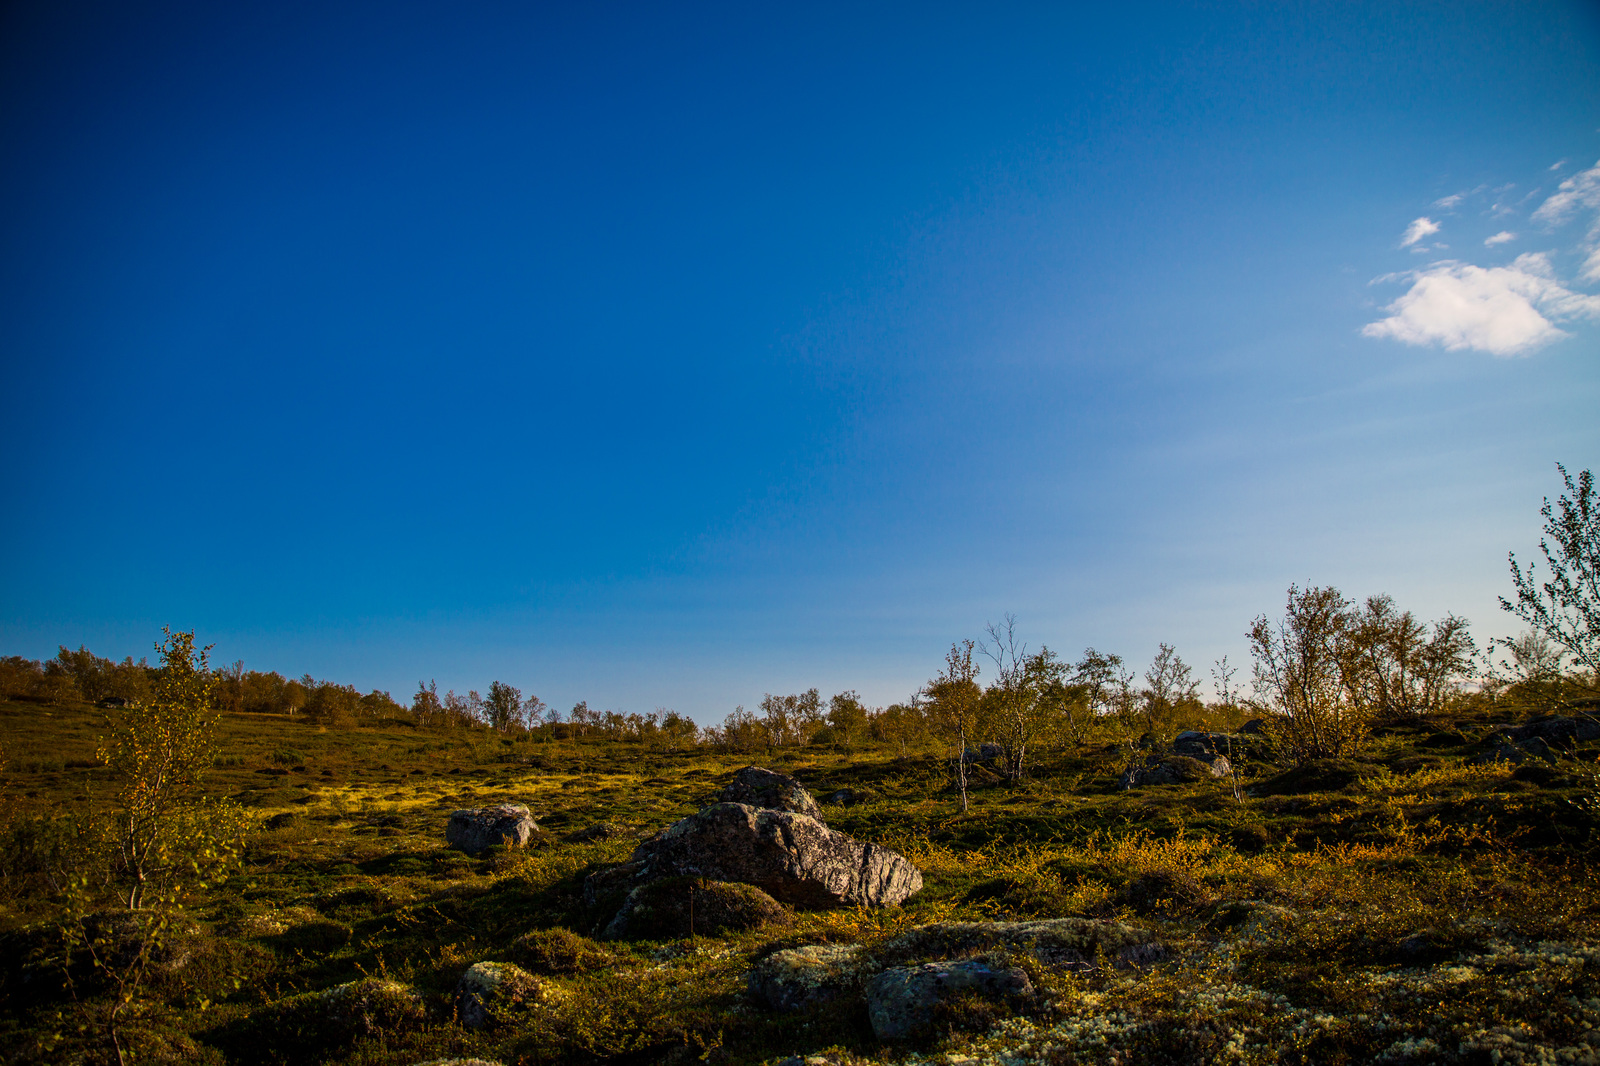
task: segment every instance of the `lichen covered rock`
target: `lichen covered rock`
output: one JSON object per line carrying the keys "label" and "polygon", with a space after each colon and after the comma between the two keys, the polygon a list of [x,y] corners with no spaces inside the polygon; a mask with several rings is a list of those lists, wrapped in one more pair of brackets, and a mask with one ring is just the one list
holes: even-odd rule
{"label": "lichen covered rock", "polygon": [[534,930],[519,937],[511,943],[508,955],[525,968],[536,974],[555,975],[579,974],[615,966],[623,959],[610,949],[564,928]]}
{"label": "lichen covered rock", "polygon": [[600,821],[568,834],[562,838],[565,842],[578,843],[584,843],[614,839],[628,835],[629,831],[626,827],[609,821]]}
{"label": "lichen covered rock", "polygon": [[1231,765],[1225,756],[1211,754],[1207,759],[1187,754],[1174,754],[1129,767],[1120,778],[1119,787],[1124,790],[1145,786],[1177,784],[1228,776],[1231,772]]}
{"label": "lichen covered rock", "polygon": [[476,854],[492,846],[508,843],[518,846],[526,845],[539,829],[527,806],[507,804],[475,809],[456,810],[451,815],[446,828],[447,845],[469,854]]}
{"label": "lichen covered rock", "polygon": [[866,993],[869,1017],[875,1036],[880,1040],[891,1041],[912,1039],[929,1033],[940,1020],[941,1009],[958,998],[985,1000],[996,1002],[1019,1001],[1031,996],[1034,990],[1025,972],[1015,967],[1004,967],[989,960],[973,958],[959,961],[931,962],[915,966],[891,968],[880,973],[867,984]]}
{"label": "lichen covered rock", "polygon": [[897,852],[835,832],[816,819],[790,811],[757,808],[738,803],[717,803],[677,822],[636,848],[628,865],[592,875],[584,893],[592,901],[621,886],[642,884],[674,877],[692,877],[754,885],[781,902],[796,906],[881,905],[900,903],[922,888],[922,873]]}
{"label": "lichen covered rock", "polygon": [[465,1027],[476,1030],[506,1022],[520,1008],[539,1000],[543,990],[542,981],[513,963],[486,961],[476,963],[465,972],[457,984],[454,1000],[457,1020]]}
{"label": "lichen covered rock", "polygon": [[791,776],[751,765],[737,772],[733,781],[722,790],[718,801],[742,804],[758,808],[790,811],[822,820],[822,812],[816,801],[797,779]]}
{"label": "lichen covered rock", "polygon": [[378,979],[365,979],[335,986],[325,990],[297,995],[268,1006],[257,1020],[281,1036],[290,1030],[309,1043],[343,1042],[384,1032],[402,1031],[418,1028],[427,1020],[423,999],[408,986],[394,981]]}
{"label": "lichen covered rock", "polygon": [[633,889],[603,932],[606,938],[674,939],[698,935],[712,936],[790,922],[791,914],[785,907],[759,888],[750,885],[685,877],[651,882]]}
{"label": "lichen covered rock", "polygon": [[746,976],[750,997],[774,1010],[788,1012],[812,1008],[832,1002],[861,997],[865,981],[880,972],[882,966],[860,945],[807,945],[776,952],[759,961]]}

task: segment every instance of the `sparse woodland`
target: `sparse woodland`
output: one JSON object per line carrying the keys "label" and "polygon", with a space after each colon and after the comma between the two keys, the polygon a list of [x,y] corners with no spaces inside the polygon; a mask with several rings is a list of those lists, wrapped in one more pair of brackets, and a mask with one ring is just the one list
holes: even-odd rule
{"label": "sparse woodland", "polygon": [[[956,643],[918,691],[890,707],[867,707],[855,692],[774,694],[708,728],[672,711],[558,710],[500,680],[464,696],[422,683],[408,704],[332,682],[213,665],[192,632],[165,632],[151,661],[110,661],[81,648],[46,661],[0,660],[4,753],[0,869],[0,1053],[8,1062],[419,1063],[456,1059],[501,1062],[903,1062],[1600,1062],[1600,913],[1594,873],[1600,800],[1600,512],[1590,472],[1562,473],[1564,492],[1545,508],[1543,558],[1512,562],[1505,608],[1526,627],[1517,640],[1478,645],[1461,617],[1421,620],[1381,593],[1354,600],[1333,587],[1290,587],[1283,603],[1239,623],[1251,660],[1198,671],[1163,643],[1144,670],[1094,647],[1072,656],[1029,643],[1011,617]],[[716,803],[737,770],[755,763],[796,779],[830,831],[892,850],[921,871],[921,889],[892,905],[777,903],[702,876],[663,881],[653,911],[596,888],[667,828]],[[856,984],[909,967],[968,964],[1015,976],[1003,994],[983,985],[938,1001],[915,1035],[888,1037],[859,991],[780,1008],[765,984],[779,958],[861,967]],[[538,826],[526,838],[469,852],[445,846],[452,811],[524,804]],[[1077,939],[1054,955],[1017,945],[998,923],[1068,921]],[[682,929],[666,917],[683,892],[703,901]]]}

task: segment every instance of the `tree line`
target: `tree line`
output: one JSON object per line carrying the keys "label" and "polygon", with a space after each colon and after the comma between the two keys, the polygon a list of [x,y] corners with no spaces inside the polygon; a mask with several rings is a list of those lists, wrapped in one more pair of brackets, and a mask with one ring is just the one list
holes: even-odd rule
{"label": "tree line", "polygon": [[[1519,637],[1478,647],[1464,618],[1452,614],[1428,623],[1381,594],[1354,601],[1332,586],[1289,587],[1282,615],[1255,617],[1246,632],[1251,659],[1247,685],[1225,657],[1211,666],[1213,699],[1200,697],[1201,680],[1172,645],[1163,643],[1141,676],[1119,655],[1088,648],[1074,660],[1022,642],[1013,616],[988,626],[980,638],[953,642],[939,671],[901,703],[869,708],[857,692],[766,694],[754,712],[739,706],[718,725],[701,728],[687,716],[662,707],[646,714],[591,709],[584,701],[563,712],[501,680],[463,695],[422,682],[406,706],[383,691],[245,669],[242,662],[208,670],[210,697],[221,711],[276,714],[342,727],[402,723],[424,728],[477,728],[547,740],[624,742],[670,752],[701,745],[751,754],[778,749],[886,747],[900,754],[948,748],[963,784],[968,750],[989,748],[1006,778],[1018,780],[1039,752],[1068,750],[1090,743],[1150,744],[1181,729],[1229,730],[1254,717],[1286,753],[1299,760],[1347,755],[1361,746],[1376,723],[1440,715],[1465,700],[1502,699],[1546,711],[1600,708],[1600,505],[1589,470],[1574,477],[1558,466],[1567,493],[1544,505],[1543,571],[1509,559],[1515,597],[1501,606],[1530,627]],[[0,661],[0,693],[9,698],[137,705],[150,698],[160,674],[145,661],[102,659],[81,646],[40,662],[14,656]]]}

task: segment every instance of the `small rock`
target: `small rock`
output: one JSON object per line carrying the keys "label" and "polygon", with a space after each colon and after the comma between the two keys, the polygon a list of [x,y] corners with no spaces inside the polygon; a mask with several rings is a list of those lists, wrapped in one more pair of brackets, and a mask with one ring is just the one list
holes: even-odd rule
{"label": "small rock", "polygon": [[937,1009],[955,996],[974,996],[991,1000],[1012,1000],[1030,996],[1034,990],[1027,976],[1020,968],[1001,968],[984,960],[968,959],[955,962],[937,962],[885,970],[870,981],[866,988],[869,1017],[875,1036],[884,1041],[910,1039],[927,1033],[937,1021]]}
{"label": "small rock", "polygon": [[568,842],[579,843],[614,839],[628,835],[628,828],[605,820],[593,824],[583,829],[567,834],[563,839]]}
{"label": "small rock", "polygon": [[1243,746],[1243,742],[1231,734],[1188,730],[1178,733],[1173,742],[1173,751],[1177,754],[1189,756],[1210,763],[1215,757],[1231,755],[1235,748]]}
{"label": "small rock", "polygon": [[856,996],[861,993],[864,981],[880,971],[882,967],[859,945],[810,945],[776,952],[757,963],[748,974],[747,983],[750,996],[776,1011],[793,1012]]}
{"label": "small rock", "polygon": [[792,919],[789,911],[765,892],[751,885],[706,880],[699,878],[671,878],[642,885],[632,890],[603,933],[606,938],[674,939],[698,935],[714,936],[776,924],[786,924]]}
{"label": "small rock", "polygon": [[1502,736],[1495,746],[1471,760],[1472,763],[1480,765],[1491,765],[1499,763],[1519,764],[1525,761],[1529,756],[1524,749],[1507,741]]}
{"label": "small rock", "polygon": [[732,782],[723,789],[719,797],[719,802],[740,804],[763,809],[791,811],[822,821],[822,812],[816,801],[796,778],[753,765],[737,772]]}
{"label": "small rock", "polygon": [[1535,735],[1516,741],[1516,746],[1534,757],[1540,759],[1549,764],[1555,764],[1557,756],[1543,737]]}
{"label": "small rock", "polygon": [[630,861],[601,869],[589,875],[584,881],[583,896],[585,906],[593,908],[609,902],[611,906],[620,905],[621,900],[638,884],[645,867],[644,862]]}
{"label": "small rock", "polygon": [[540,997],[542,985],[539,979],[511,963],[487,961],[474,964],[462,976],[455,991],[455,1014],[462,1025],[475,1030],[506,1022],[517,1008],[536,1001]]}
{"label": "small rock", "polygon": [[476,854],[489,847],[509,842],[517,846],[526,845],[538,828],[528,808],[523,805],[501,805],[475,809],[458,810],[452,813],[446,828],[447,845],[469,854]]}
{"label": "small rock", "polygon": [[823,798],[822,803],[835,806],[850,806],[858,802],[856,793],[848,789],[841,789],[829,794]]}

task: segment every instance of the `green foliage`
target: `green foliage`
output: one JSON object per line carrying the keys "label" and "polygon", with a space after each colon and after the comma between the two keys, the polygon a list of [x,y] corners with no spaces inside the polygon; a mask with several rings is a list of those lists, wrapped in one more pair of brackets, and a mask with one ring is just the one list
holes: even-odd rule
{"label": "green foliage", "polygon": [[1581,471],[1576,478],[1568,474],[1564,466],[1557,464],[1567,494],[1560,496],[1555,510],[1547,497],[1540,512],[1546,521],[1540,547],[1550,573],[1543,583],[1536,578],[1533,564],[1523,571],[1512,553],[1509,562],[1517,599],[1514,603],[1501,597],[1501,606],[1556,642],[1590,674],[1591,684],[1600,685],[1600,499],[1590,470]]}

